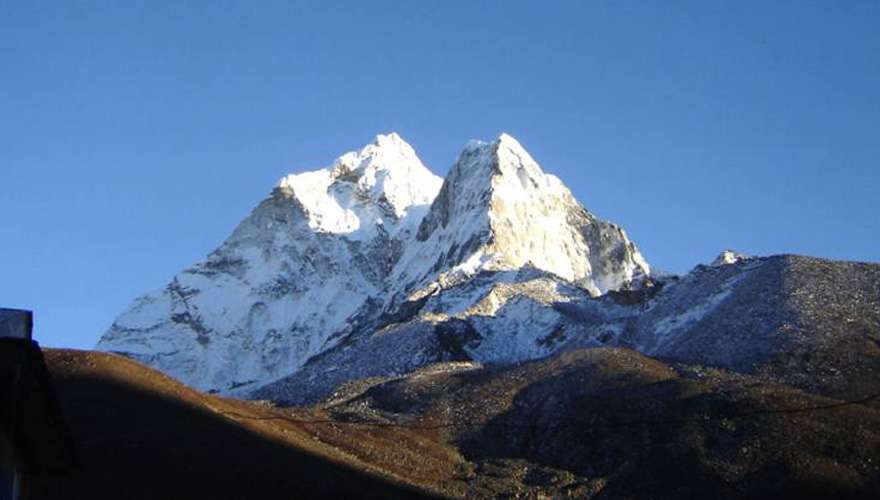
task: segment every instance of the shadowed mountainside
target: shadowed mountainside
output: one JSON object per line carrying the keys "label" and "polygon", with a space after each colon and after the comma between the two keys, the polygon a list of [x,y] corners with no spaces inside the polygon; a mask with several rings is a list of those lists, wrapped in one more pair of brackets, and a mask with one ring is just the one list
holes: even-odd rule
{"label": "shadowed mountainside", "polygon": [[[271,415],[272,410],[256,404],[226,400],[201,394],[149,368],[119,356],[83,351],[47,349],[45,353],[64,415],[71,429],[81,464],[75,472],[62,477],[32,476],[26,498],[258,498],[359,497],[376,498],[421,497],[429,495],[406,485],[402,480],[315,439],[304,426],[278,420],[259,420]],[[229,415],[246,415],[244,424]]]}
{"label": "shadowed mountainside", "polygon": [[456,445],[470,462],[471,488],[488,497],[513,491],[558,496],[606,498],[762,498],[796,495],[800,498],[875,498],[880,491],[880,410],[869,405],[878,399],[878,394],[868,394],[855,401],[829,398],[751,376],[696,366],[666,364],[627,349],[603,348],[568,352],[552,358],[511,367],[429,371],[374,385],[332,405],[335,417],[442,426],[445,440]]}
{"label": "shadowed mountainside", "polygon": [[880,490],[880,412],[868,395],[857,401],[830,398],[748,375],[712,368],[664,363],[623,348],[600,348],[567,352],[544,360],[503,367],[482,366],[473,362],[440,363],[401,378],[364,380],[340,388],[332,401],[311,408],[277,408],[265,403],[230,400],[202,394],[133,361],[118,356],[85,351],[46,350],[46,359],[80,456],[81,468],[66,477],[35,477],[28,498],[198,498],[323,497],[401,498],[433,495],[476,498],[544,497],[606,498],[765,498],[796,495],[800,498],[875,498]]}

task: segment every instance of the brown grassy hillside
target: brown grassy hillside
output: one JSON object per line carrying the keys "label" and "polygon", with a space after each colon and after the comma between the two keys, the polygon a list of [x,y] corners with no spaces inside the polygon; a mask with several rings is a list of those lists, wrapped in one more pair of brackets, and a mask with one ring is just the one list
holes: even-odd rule
{"label": "brown grassy hillside", "polygon": [[[74,472],[62,477],[31,477],[27,498],[286,498],[345,497],[400,498],[426,496],[427,492],[408,486],[414,482],[396,474],[395,470],[370,465],[351,453],[327,443],[336,430],[327,425],[310,426],[279,419],[276,411],[268,407],[201,394],[149,368],[119,356],[95,352],[47,349],[45,355],[63,411],[76,444],[80,465]],[[348,428],[345,434],[355,452],[368,441],[383,439]],[[419,446],[399,447],[401,464],[412,459]],[[440,467],[448,467],[454,456],[417,457],[424,461],[436,460]],[[303,413],[294,416],[307,421],[317,416]],[[375,445],[391,449],[393,443],[385,442]],[[329,438],[325,440],[315,437],[323,433]]]}
{"label": "brown grassy hillside", "polygon": [[543,360],[506,367],[483,367],[470,363],[435,365],[402,378],[366,380],[338,389],[333,400],[314,408],[277,408],[257,402],[238,401],[202,394],[136,362],[113,355],[86,351],[46,350],[46,359],[79,452],[80,467],[65,477],[33,477],[29,498],[402,498],[434,495],[477,498],[880,498],[880,411],[872,400],[833,399],[751,376],[700,367],[667,364],[626,349],[608,348],[574,351]]}

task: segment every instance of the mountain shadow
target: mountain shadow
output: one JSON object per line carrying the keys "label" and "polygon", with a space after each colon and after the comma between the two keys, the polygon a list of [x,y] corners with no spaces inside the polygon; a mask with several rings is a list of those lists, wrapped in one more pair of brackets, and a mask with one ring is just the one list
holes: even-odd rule
{"label": "mountain shadow", "polygon": [[422,498],[429,495],[391,479],[359,470],[338,460],[327,458],[303,445],[283,441],[266,432],[244,426],[211,408],[223,409],[224,400],[198,393],[160,374],[120,357],[103,354],[62,350],[46,350],[46,358],[54,379],[62,411],[70,427],[80,460],[80,468],[64,476],[28,476],[25,499],[76,498],[150,499],[161,498]]}

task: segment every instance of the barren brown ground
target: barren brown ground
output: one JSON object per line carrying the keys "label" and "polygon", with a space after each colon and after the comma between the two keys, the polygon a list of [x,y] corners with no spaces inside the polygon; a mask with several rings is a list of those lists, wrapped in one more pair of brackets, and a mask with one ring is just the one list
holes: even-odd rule
{"label": "barren brown ground", "polygon": [[46,350],[46,359],[79,453],[79,468],[62,477],[31,477],[28,498],[399,498],[429,496],[497,498],[879,498],[880,489],[880,412],[870,394],[862,400],[836,399],[750,376],[694,366],[669,365],[623,348],[578,350],[539,361],[504,367],[429,367],[404,378],[353,383],[332,401],[312,408],[277,408],[267,403],[227,399],[199,393],[143,365],[115,355],[88,351]]}
{"label": "barren brown ground", "polygon": [[160,373],[120,356],[95,352],[46,349],[45,354],[60,402],[77,448],[79,467],[64,476],[36,476],[29,478],[27,498],[309,498],[333,496],[387,498],[432,496],[425,469],[446,475],[461,460],[453,449],[425,445],[422,436],[406,432],[384,433],[352,426],[342,429],[335,425],[295,423],[299,420],[325,420],[318,411],[282,411],[257,403],[225,399],[198,392]]}

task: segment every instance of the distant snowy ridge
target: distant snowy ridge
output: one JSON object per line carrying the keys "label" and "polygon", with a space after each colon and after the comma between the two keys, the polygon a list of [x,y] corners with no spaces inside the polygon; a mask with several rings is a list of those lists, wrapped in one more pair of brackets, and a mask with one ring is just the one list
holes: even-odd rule
{"label": "distant snowy ridge", "polygon": [[[599,219],[582,207],[559,179],[545,172],[516,140],[504,133],[493,142],[470,141],[444,180],[431,173],[398,134],[382,135],[358,152],[346,153],[329,168],[285,176],[277,186],[208,258],[177,274],[164,289],[142,296],[120,315],[98,344],[99,349],[117,352],[143,361],[198,388],[232,394],[245,394],[276,380],[288,379],[317,357],[334,359],[334,352],[357,349],[391,326],[397,343],[358,362],[376,367],[391,366],[405,356],[407,366],[419,366],[435,359],[430,342],[445,341],[444,354],[481,360],[516,361],[544,355],[562,340],[577,337],[576,327],[560,332],[561,317],[554,304],[585,300],[612,290],[639,287],[651,274],[648,264],[621,228]],[[346,366],[341,372],[357,373],[359,367]]]}

